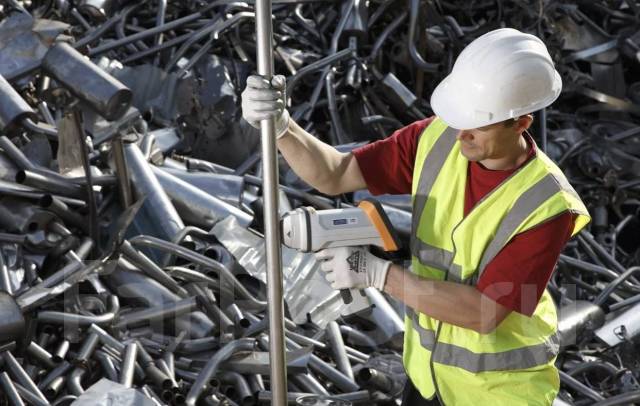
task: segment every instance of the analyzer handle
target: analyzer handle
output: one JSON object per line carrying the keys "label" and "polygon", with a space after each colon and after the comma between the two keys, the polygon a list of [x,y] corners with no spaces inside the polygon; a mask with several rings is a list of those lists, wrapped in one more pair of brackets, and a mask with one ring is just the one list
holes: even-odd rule
{"label": "analyzer handle", "polygon": [[341,289],[340,292],[340,294],[344,303],[346,304],[350,304],[353,300],[353,298],[349,289]]}

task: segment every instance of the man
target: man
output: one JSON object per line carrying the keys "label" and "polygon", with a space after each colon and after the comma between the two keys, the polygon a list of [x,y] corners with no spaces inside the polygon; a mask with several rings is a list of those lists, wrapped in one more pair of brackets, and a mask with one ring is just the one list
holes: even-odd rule
{"label": "man", "polygon": [[558,349],[556,308],[545,288],[564,244],[590,221],[587,210],[558,167],[537,147],[527,131],[533,119],[530,114],[551,104],[561,92],[561,80],[544,44],[537,37],[511,29],[499,29],[481,36],[463,50],[450,73],[433,92],[430,103],[437,116],[402,128],[389,137],[349,153],[340,153],[302,130],[289,116],[282,102],[282,80],[273,87],[264,79],[252,76],[243,95],[243,115],[254,126],[267,117],[275,117],[280,151],[296,173],[319,191],[332,195],[367,188],[373,193],[413,193],[412,265],[409,270],[374,256],[363,247],[329,249],[316,254],[334,289],[376,287],[404,302],[407,309],[403,360],[409,380],[403,395],[403,405],[550,405],[558,392],[559,380],[554,363]]}

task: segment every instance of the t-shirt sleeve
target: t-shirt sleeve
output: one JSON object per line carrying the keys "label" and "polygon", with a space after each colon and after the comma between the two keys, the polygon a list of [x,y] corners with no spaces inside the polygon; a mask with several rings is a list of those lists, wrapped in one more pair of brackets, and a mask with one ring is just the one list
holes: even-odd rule
{"label": "t-shirt sleeve", "polygon": [[435,117],[431,117],[424,120],[418,121],[395,131],[392,135],[384,139],[363,146],[352,151],[355,157],[369,190],[373,195],[388,194],[409,194],[411,191],[414,163],[420,136],[426,127],[432,122]]}
{"label": "t-shirt sleeve", "polygon": [[476,288],[486,296],[512,310],[528,316],[532,315],[543,293],[552,274],[560,254],[566,243],[570,239],[575,219],[573,214],[567,212],[553,219],[515,236],[498,254],[488,265],[479,280]]}

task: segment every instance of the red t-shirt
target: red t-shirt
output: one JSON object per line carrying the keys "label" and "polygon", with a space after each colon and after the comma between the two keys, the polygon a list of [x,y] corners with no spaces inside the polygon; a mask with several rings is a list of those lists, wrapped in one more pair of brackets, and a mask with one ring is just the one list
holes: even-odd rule
{"label": "red t-shirt", "polygon": [[[491,299],[510,309],[526,315],[531,316],[550,278],[560,254],[571,235],[574,223],[573,215],[567,212],[533,228],[517,235],[506,245],[488,265],[476,286],[478,290]],[[414,163],[420,135],[435,117],[431,117],[414,123],[396,131],[388,138],[364,146],[353,151],[369,190],[373,194],[411,194]],[[516,170],[489,170],[477,162],[469,162],[465,197],[465,217],[475,204]],[[535,155],[535,144],[529,138],[530,158]]]}

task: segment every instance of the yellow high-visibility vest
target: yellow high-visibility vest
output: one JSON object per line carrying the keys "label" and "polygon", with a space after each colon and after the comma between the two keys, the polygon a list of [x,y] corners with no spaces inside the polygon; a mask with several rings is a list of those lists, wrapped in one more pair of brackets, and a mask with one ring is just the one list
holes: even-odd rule
{"label": "yellow high-visibility vest", "polygon": [[[426,278],[475,285],[487,265],[514,236],[566,212],[577,214],[572,235],[578,233],[590,220],[588,211],[560,169],[541,151],[481,200],[465,218],[463,211],[469,161],[460,153],[460,145],[456,138],[457,130],[450,128],[438,117],[423,132],[418,145],[412,184],[413,216],[411,249],[412,257],[412,272]],[[443,405],[484,405],[489,406],[550,405],[559,390],[559,376],[554,364],[558,349],[556,308],[546,289],[531,317],[512,311],[492,333],[484,334],[443,322],[407,308],[403,360],[408,376],[424,398],[431,399],[436,393]],[[515,268],[504,272],[518,272]]]}

